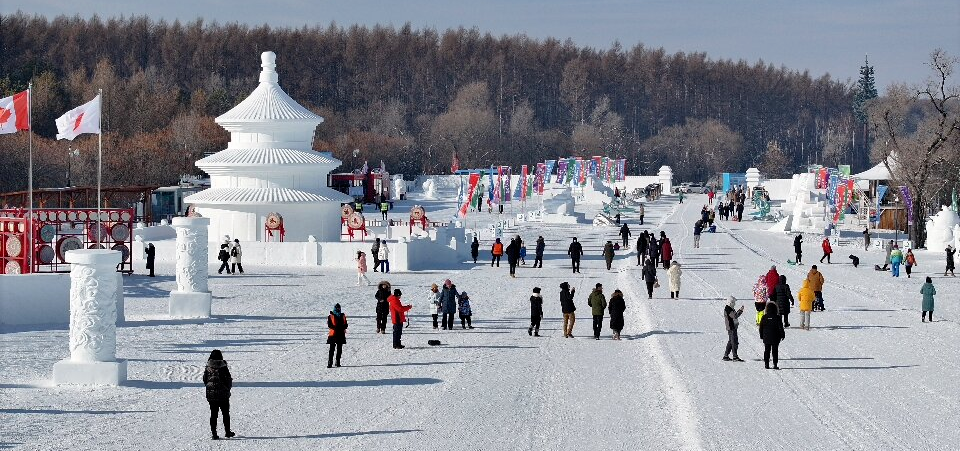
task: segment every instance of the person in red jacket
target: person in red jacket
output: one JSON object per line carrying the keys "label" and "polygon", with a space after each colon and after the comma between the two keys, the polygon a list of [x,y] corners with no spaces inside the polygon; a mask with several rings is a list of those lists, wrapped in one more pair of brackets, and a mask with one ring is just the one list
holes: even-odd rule
{"label": "person in red jacket", "polygon": [[830,265],[830,256],[833,251],[829,239],[825,237],[822,242],[823,255],[820,260],[821,264],[825,258]]}
{"label": "person in red jacket", "polygon": [[768,290],[768,296],[770,300],[773,300],[775,286],[779,284],[779,280],[780,276],[775,265],[773,265],[766,275],[765,280]]}
{"label": "person in red jacket", "polygon": [[670,240],[663,234],[661,241],[661,248],[660,255],[662,263],[664,269],[669,269],[671,260],[673,256],[672,251],[672,246]]}
{"label": "person in red jacket", "polygon": [[393,295],[388,298],[392,320],[393,328],[393,349],[403,349],[404,347],[401,343],[401,337],[403,328],[406,321],[406,312],[412,308],[412,305],[403,305],[401,302],[402,293],[400,289],[394,289]]}

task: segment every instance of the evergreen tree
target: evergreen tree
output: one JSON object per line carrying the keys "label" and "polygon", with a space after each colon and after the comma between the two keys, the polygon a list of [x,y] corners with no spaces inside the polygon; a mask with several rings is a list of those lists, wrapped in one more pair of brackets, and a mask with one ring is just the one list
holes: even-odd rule
{"label": "evergreen tree", "polygon": [[878,97],[878,93],[875,86],[874,69],[869,63],[867,57],[865,57],[865,63],[860,69],[860,73],[861,77],[858,81],[856,91],[854,95],[854,102],[853,106],[856,118],[861,123],[866,123],[868,118],[865,105],[867,101]]}

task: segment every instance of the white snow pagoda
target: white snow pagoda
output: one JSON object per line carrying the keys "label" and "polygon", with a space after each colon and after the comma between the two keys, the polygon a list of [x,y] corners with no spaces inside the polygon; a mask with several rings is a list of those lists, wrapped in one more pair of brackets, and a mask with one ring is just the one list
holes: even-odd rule
{"label": "white snow pagoda", "polygon": [[243,101],[226,113],[216,118],[217,123],[232,134],[226,149],[196,162],[196,166],[211,176],[211,187],[186,198],[185,202],[193,205],[197,213],[211,219],[209,238],[217,242],[225,235],[245,241],[260,241],[277,240],[278,230],[267,230],[265,224],[270,213],[278,213],[282,218],[286,241],[306,241],[311,234],[319,241],[340,241],[340,204],[352,201],[349,196],[327,187],[327,174],[342,163],[329,154],[311,150],[314,131],[324,119],[300,105],[281,89],[278,83],[274,51],[263,52],[258,87]]}

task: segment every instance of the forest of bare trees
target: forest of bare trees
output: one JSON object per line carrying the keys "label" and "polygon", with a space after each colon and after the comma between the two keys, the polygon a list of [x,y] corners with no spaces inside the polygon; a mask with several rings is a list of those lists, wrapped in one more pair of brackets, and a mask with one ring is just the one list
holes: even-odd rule
{"label": "forest of bare trees", "polygon": [[[317,130],[314,148],[334,152],[348,170],[383,159],[393,173],[447,172],[455,151],[463,167],[526,164],[563,155],[605,155],[628,160],[627,173],[653,173],[661,164],[671,163],[679,180],[703,180],[720,171],[735,171],[758,165],[772,142],[784,155],[785,172],[813,162],[848,162],[858,169],[868,165],[868,152],[852,112],[853,88],[841,81],[757,62],[713,60],[702,53],[667,54],[664,50],[644,47],[593,49],[554,39],[537,40],[521,35],[496,37],[471,28],[445,30],[327,25],[292,29],[202,22],[155,22],[145,17],[95,19],[35,17],[19,13],[0,17],[0,95],[20,91],[33,81],[37,186],[64,186],[69,165],[74,185],[92,182],[96,140],[54,141],[56,116],[104,91],[105,184],[171,184],[182,174],[197,173],[192,161],[224,147],[229,137],[212,121],[249,93],[257,82],[260,51],[276,51],[281,85],[295,99],[327,119]],[[26,188],[26,135],[0,135],[0,192]],[[68,157],[68,146],[80,150],[80,156]]]}

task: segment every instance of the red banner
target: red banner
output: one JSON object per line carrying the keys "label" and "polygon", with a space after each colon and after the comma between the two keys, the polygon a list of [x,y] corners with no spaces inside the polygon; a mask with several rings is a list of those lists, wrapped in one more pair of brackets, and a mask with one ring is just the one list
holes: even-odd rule
{"label": "red banner", "polygon": [[461,205],[459,213],[460,218],[465,218],[469,210],[471,202],[470,200],[474,198],[475,191],[480,179],[480,173],[471,173],[469,179],[469,186],[465,202]]}

